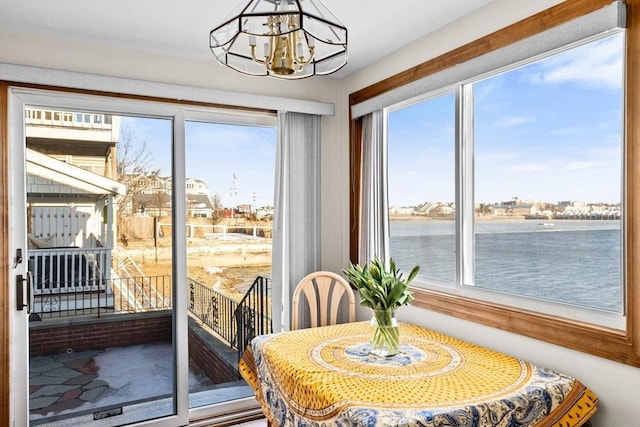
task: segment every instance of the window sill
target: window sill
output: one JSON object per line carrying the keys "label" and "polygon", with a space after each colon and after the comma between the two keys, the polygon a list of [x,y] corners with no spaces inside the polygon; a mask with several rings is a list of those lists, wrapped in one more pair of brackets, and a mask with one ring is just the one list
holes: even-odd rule
{"label": "window sill", "polygon": [[634,352],[633,342],[626,332],[610,328],[533,312],[516,308],[482,301],[467,297],[448,294],[441,292],[413,287],[412,291],[414,296],[414,306],[515,333],[532,338],[551,343],[630,365],[640,367],[640,355]]}

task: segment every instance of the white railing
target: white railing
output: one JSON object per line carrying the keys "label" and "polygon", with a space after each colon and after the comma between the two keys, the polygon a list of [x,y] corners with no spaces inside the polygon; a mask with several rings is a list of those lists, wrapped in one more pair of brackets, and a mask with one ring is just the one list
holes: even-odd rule
{"label": "white railing", "polygon": [[29,269],[32,277],[34,295],[44,295],[53,293],[90,292],[102,291],[111,293],[111,289],[107,285],[110,273],[111,263],[111,248],[64,248],[29,249]]}

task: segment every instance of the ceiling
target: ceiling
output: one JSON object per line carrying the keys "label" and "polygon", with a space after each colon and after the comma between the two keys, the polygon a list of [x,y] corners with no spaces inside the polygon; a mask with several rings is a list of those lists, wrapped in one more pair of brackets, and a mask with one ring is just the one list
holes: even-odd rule
{"label": "ceiling", "polygon": [[[208,33],[232,13],[240,0],[1,0],[0,5],[0,30],[46,37],[53,44],[57,38],[79,40],[84,42],[124,47],[174,56],[198,58],[215,61],[208,44]],[[457,19],[495,0],[323,0],[324,5],[348,28],[348,64],[332,77],[342,78]]]}

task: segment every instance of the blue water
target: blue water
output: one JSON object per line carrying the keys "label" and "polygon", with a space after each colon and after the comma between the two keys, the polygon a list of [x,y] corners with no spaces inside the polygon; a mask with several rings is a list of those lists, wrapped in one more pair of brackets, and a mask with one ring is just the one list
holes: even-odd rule
{"label": "blue water", "polygon": [[[477,221],[475,225],[475,286],[508,293],[616,312],[622,312],[621,257],[621,234],[619,221],[524,220],[495,220],[491,221]],[[455,282],[455,242],[453,221],[391,221],[390,253],[401,270],[408,273],[414,265],[421,265],[420,276]]]}

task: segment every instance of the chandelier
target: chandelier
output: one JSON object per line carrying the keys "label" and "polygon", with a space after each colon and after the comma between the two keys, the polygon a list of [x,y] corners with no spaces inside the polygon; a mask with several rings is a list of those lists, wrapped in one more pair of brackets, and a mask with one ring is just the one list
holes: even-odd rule
{"label": "chandelier", "polygon": [[325,75],[333,73],[343,67],[347,61],[347,30],[319,0],[248,0],[227,21],[210,31],[210,47],[218,62],[245,74],[260,76],[266,75],[286,79],[298,79],[316,75]]}

